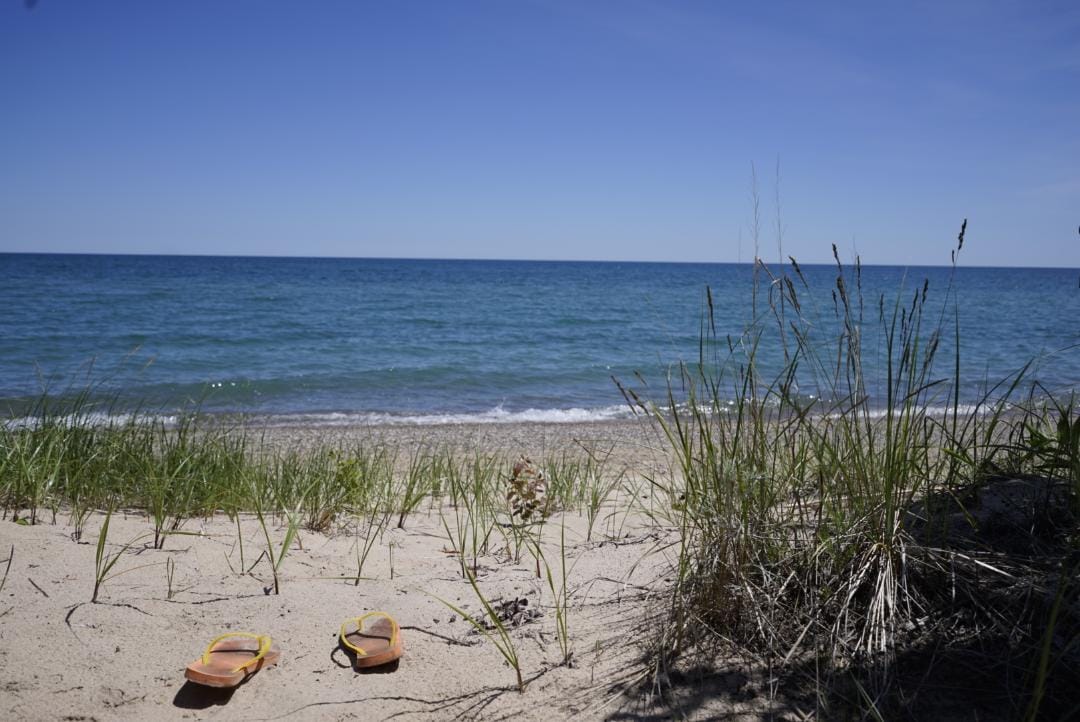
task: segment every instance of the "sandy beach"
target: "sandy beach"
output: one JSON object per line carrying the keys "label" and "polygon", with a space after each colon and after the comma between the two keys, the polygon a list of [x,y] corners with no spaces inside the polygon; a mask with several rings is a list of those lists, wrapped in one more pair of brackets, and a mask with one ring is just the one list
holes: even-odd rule
{"label": "sandy beach", "polygon": [[[94,581],[96,538],[105,515],[92,514],[78,543],[63,512],[35,526],[0,523],[0,560],[14,552],[0,600],[0,716],[9,719],[453,719],[648,719],[653,712],[648,689],[647,646],[654,641],[660,601],[668,587],[674,532],[648,520],[626,496],[611,500],[589,542],[581,514],[556,514],[549,519],[542,537],[545,556],[559,578],[560,533],[564,525],[572,664],[564,664],[557,639],[552,592],[545,577],[537,579],[535,559],[527,554],[517,562],[498,543],[479,560],[478,585],[492,604],[513,603],[519,624],[510,630],[527,686],[524,694],[516,690],[514,675],[494,645],[440,599],[482,618],[478,598],[463,577],[440,518],[440,505],[427,499],[401,529],[391,527],[372,549],[359,582],[356,577],[356,526],[340,518],[327,533],[304,531],[280,567],[280,594],[274,595],[268,561],[260,556],[262,531],[252,515],[241,516],[240,531],[225,515],[190,520],[158,550],[142,538],[122,555],[96,603],[90,603]],[[275,445],[309,444],[316,440],[373,441],[404,446],[423,442],[538,456],[579,443],[611,449],[628,473],[664,466],[650,425],[627,422],[578,425],[502,425],[354,428],[276,428],[266,433]],[[230,694],[184,682],[184,669],[212,638],[229,630],[271,635],[283,650],[279,664],[260,671]],[[397,664],[356,673],[336,641],[343,620],[374,610],[388,611],[400,622],[406,652]],[[112,516],[106,552],[115,552],[150,529],[146,515],[130,511]],[[691,718],[738,712],[742,705],[718,697],[708,706],[690,711]]]}

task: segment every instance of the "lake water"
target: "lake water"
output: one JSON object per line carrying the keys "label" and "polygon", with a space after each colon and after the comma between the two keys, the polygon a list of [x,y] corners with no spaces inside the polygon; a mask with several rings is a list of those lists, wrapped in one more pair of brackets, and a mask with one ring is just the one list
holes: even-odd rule
{"label": "lake water", "polygon": [[[697,359],[707,285],[711,288],[718,334],[738,335],[751,317],[753,269],[749,264],[687,264],[0,254],[0,409],[16,414],[46,386],[55,392],[94,383],[98,393],[159,410],[173,410],[195,401],[208,411],[266,415],[271,422],[353,423],[367,421],[434,423],[447,421],[578,420],[612,418],[628,414],[613,376],[633,386],[660,401],[677,361]],[[1036,365],[1028,378],[1059,394],[1080,388],[1080,272],[1071,269],[959,268],[953,281],[961,331],[962,397],[974,400],[987,381],[999,380],[1034,358]],[[864,343],[872,404],[881,402],[880,379],[884,369],[877,323],[880,297],[909,299],[928,279],[929,326],[937,326],[950,284],[951,268],[866,267],[861,270],[867,332]],[[804,311],[823,340],[836,331],[832,297],[837,272],[834,266],[803,267],[810,290],[801,289]],[[936,376],[952,374],[952,310],[942,324],[946,332]],[[782,349],[773,334],[765,334],[759,353],[763,368],[778,367]],[[767,309],[768,283],[759,293],[759,309]],[[814,394],[812,379],[799,392]]]}

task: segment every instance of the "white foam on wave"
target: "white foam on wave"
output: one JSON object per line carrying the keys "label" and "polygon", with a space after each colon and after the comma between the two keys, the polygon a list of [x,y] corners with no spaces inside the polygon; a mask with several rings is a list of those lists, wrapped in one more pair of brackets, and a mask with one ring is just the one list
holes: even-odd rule
{"label": "white foam on wave", "polygon": [[[992,415],[1000,411],[995,404],[961,404],[956,407],[950,406],[937,406],[933,405],[916,408],[917,412],[932,418],[939,418],[949,416],[956,413],[961,417],[967,417],[974,416],[980,418]],[[870,408],[865,412],[867,417],[876,419],[885,418],[890,415],[889,410],[883,408],[879,409]],[[903,413],[910,413],[910,410],[902,410],[898,408],[891,412],[892,418],[898,418]],[[837,413],[828,413],[823,416],[830,418],[839,418],[842,414]],[[1007,403],[1003,410],[1007,411],[1013,407]]]}
{"label": "white foam on wave", "polygon": [[[530,409],[509,411],[500,406],[479,412],[409,414],[380,412],[319,412],[240,414],[238,418],[244,418],[258,426],[275,427],[304,426],[345,427],[354,426],[430,426],[468,424],[499,424],[532,423],[564,424],[599,422],[634,418],[635,414],[625,404],[595,408]],[[115,413],[90,412],[50,417],[49,423],[64,426],[95,427],[122,426],[134,423],[151,423],[175,426],[180,417],[174,414]],[[19,417],[0,421],[0,426],[9,430],[38,428],[43,422],[39,417]],[[969,405],[961,404],[958,409],[960,416],[983,416],[996,412],[992,404]],[[730,413],[737,404],[730,402],[730,408],[723,406],[700,405],[697,410],[705,416]],[[942,417],[954,413],[952,406],[926,406],[919,411],[931,417]],[[869,409],[864,412],[871,418],[883,418],[889,413],[884,409]],[[690,412],[688,404],[678,404],[676,408],[681,415]],[[665,416],[671,413],[671,407],[662,406],[654,409]],[[841,414],[825,411],[819,417],[836,418]],[[238,417],[232,413],[223,413],[222,417]],[[207,413],[211,418],[219,414]]]}
{"label": "white foam on wave", "polygon": [[80,412],[81,413],[50,416],[45,421],[39,416],[17,417],[0,421],[0,426],[10,430],[29,429],[39,428],[45,423],[55,426],[85,428],[94,428],[123,426],[135,423],[140,424],[162,424],[172,427],[178,422],[178,416],[171,414],[126,413]]}
{"label": "white foam on wave", "polygon": [[298,425],[343,426],[385,425],[424,426],[465,424],[552,423],[583,423],[632,418],[632,413],[626,406],[609,406],[600,408],[528,409],[517,411],[508,411],[499,406],[482,412],[460,413],[396,414],[377,412],[346,413],[342,412],[287,414],[277,414],[255,417],[259,423],[268,426],[291,426]]}

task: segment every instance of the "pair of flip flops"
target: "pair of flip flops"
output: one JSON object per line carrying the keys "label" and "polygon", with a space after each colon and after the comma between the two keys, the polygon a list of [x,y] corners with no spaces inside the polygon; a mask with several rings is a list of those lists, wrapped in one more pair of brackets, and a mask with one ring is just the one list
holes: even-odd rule
{"label": "pair of flip flops", "polygon": [[[237,686],[264,667],[276,664],[281,655],[281,650],[269,636],[240,632],[225,633],[212,640],[200,658],[190,663],[185,670],[185,677],[195,683],[212,687],[227,688]],[[375,611],[345,621],[340,628],[339,643],[351,657],[354,668],[358,669],[379,666],[397,660],[404,653],[399,624],[388,613]],[[365,627],[365,621],[373,618],[376,620]]]}

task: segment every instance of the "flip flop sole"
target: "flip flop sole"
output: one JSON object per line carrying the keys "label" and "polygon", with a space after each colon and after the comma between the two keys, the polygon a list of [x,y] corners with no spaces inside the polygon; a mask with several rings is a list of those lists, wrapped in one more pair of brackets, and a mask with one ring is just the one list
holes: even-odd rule
{"label": "flip flop sole", "polygon": [[200,658],[189,664],[185,670],[185,678],[195,683],[210,687],[225,688],[238,686],[249,676],[268,666],[276,664],[281,655],[280,649],[275,643],[259,662],[249,667],[236,671],[237,667],[249,661],[258,651],[258,644],[255,640],[237,639],[229,639],[218,643],[211,651],[212,656],[209,664],[204,664]]}

